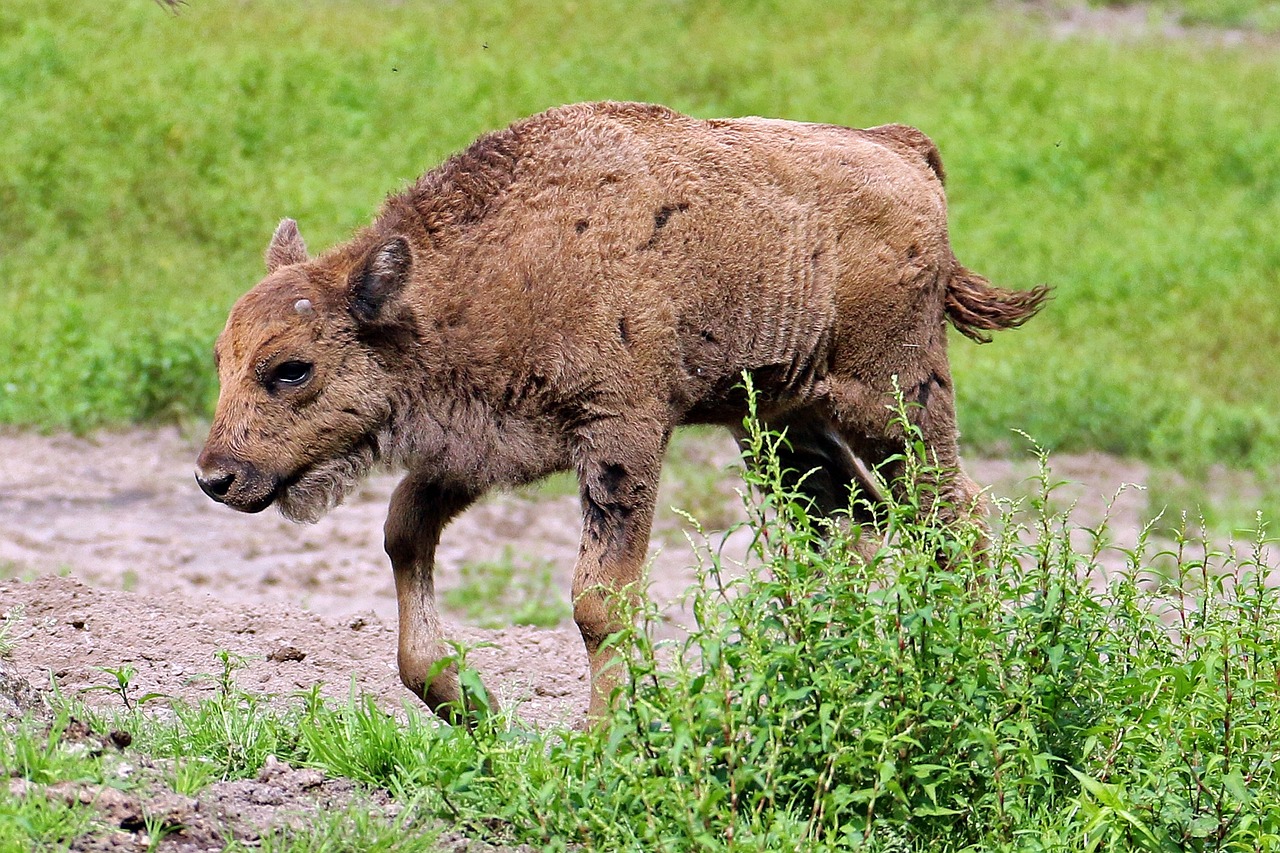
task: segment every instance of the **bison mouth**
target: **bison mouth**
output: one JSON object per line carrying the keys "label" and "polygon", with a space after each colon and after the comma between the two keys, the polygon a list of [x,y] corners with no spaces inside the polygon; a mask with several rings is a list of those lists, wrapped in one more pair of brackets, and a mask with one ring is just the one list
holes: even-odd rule
{"label": "bison mouth", "polygon": [[262,497],[246,501],[232,502],[224,499],[223,503],[235,510],[248,514],[254,514],[262,512],[270,506],[276,499],[276,491],[274,490]]}
{"label": "bison mouth", "polygon": [[286,475],[266,473],[251,463],[213,456],[198,467],[197,477],[200,487],[210,498],[240,512],[258,513],[275,503],[286,518],[299,523],[314,523],[330,509],[338,505],[375,465],[378,459],[378,443],[376,437],[370,436],[359,440],[343,453],[308,463]]}
{"label": "bison mouth", "polygon": [[260,510],[276,502],[283,516],[297,523],[315,523],[329,510],[339,505],[373,468],[378,460],[376,439],[369,437],[358,442],[345,453],[312,463],[279,480]]}

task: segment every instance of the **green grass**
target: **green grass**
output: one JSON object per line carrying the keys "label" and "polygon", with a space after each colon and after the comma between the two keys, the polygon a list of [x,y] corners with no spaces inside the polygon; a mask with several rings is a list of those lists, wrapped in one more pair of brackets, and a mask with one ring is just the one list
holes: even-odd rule
{"label": "green grass", "polygon": [[[55,700],[55,713],[51,721],[29,717],[15,723],[0,742],[0,770],[4,776],[0,791],[0,851],[80,849],[86,838],[102,838],[120,829],[109,825],[91,804],[70,799],[47,788],[59,784],[91,792],[102,786],[118,787],[146,803],[149,793],[166,788],[186,796],[196,796],[211,782],[254,775],[263,764],[259,759],[249,771],[226,752],[210,749],[228,720],[253,714],[256,698],[236,693],[192,707],[176,703],[177,721],[163,724],[137,714],[104,716],[62,699]],[[406,801],[399,817],[390,817],[356,797],[349,804],[318,809],[301,830],[278,829],[263,832],[261,839],[230,839],[226,850],[315,851],[435,850],[443,827]],[[119,724],[129,726],[144,738],[131,752],[100,747],[95,739]],[[146,824],[135,831],[135,839],[149,838],[143,849],[155,849],[160,841],[181,828],[146,817]],[[263,716],[259,728],[295,744],[297,736],[282,729],[300,722],[299,716]],[[173,756],[174,773],[159,788],[149,765]],[[173,746],[173,736],[195,736],[190,746]],[[10,790],[10,779],[28,783],[24,792]],[[193,774],[188,769],[198,764],[202,770]],[[86,730],[84,720],[92,720],[93,729]]]}
{"label": "green grass", "polygon": [[[725,530],[741,517],[737,511],[739,502],[733,490],[741,487],[736,477],[726,477],[726,466],[715,463],[714,450],[720,445],[712,439],[719,432],[712,428],[694,427],[676,433],[670,443],[663,468],[664,483],[669,484],[669,497],[660,496],[659,503],[661,509],[670,508],[682,516],[691,517],[705,530]],[[677,527],[664,531],[670,543],[684,542],[684,532]]]}
{"label": "green grass", "polygon": [[69,849],[70,842],[84,833],[89,827],[92,815],[88,807],[71,806],[53,799],[41,796],[22,798],[11,796],[6,790],[0,790],[0,849],[16,851],[31,849]]}
{"label": "green grass", "polygon": [[0,620],[0,658],[9,658],[15,645],[12,635],[24,619],[24,609],[20,606],[15,606],[6,610]]}
{"label": "green grass", "polygon": [[553,581],[553,566],[549,560],[517,560],[514,550],[507,547],[500,559],[462,564],[459,569],[459,586],[442,591],[441,602],[445,608],[461,615],[470,623],[483,627],[494,628],[510,625],[529,625],[541,627],[554,627],[571,617],[571,612]]}
{"label": "green grass", "polygon": [[18,721],[0,720],[4,734],[0,739],[0,850],[16,850],[65,847],[92,827],[94,816],[92,809],[80,803],[68,803],[37,788],[26,796],[16,795],[9,780],[23,780],[39,786],[68,781],[99,785],[120,781],[111,779],[109,760],[99,753],[84,749],[84,744],[66,736],[73,719],[71,707],[61,705],[50,721],[29,716]]}
{"label": "green grass", "polygon": [[[443,826],[491,843],[586,851],[708,850],[1013,851],[1177,851],[1271,850],[1280,844],[1280,733],[1280,600],[1266,527],[1259,523],[1251,542],[1225,553],[1184,534],[1162,550],[1144,532],[1120,572],[1104,573],[1098,557],[1109,545],[1106,524],[1083,531],[1054,510],[1053,479],[1044,465],[1037,494],[1021,505],[1005,504],[984,559],[974,559],[976,528],[938,524],[919,445],[907,462],[913,486],[880,512],[887,542],[868,550],[844,529],[807,518],[799,501],[782,488],[772,437],[756,435],[748,445],[746,478],[762,496],[746,507],[756,536],[751,571],[732,581],[713,544],[702,553],[688,639],[655,645],[642,628],[617,638],[630,672],[612,723],[592,732],[529,730],[505,712],[475,711],[473,730],[438,725],[416,706],[393,715],[360,695],[334,707],[314,690],[281,705],[235,688],[236,657],[224,654],[215,696],[159,714],[138,702],[112,713],[75,711],[98,731],[129,730],[134,754],[174,763],[170,785],[192,794],[213,780],[255,776],[269,755],[384,791],[401,807],[397,816],[337,811],[304,830],[271,834],[269,849],[390,849],[403,826],[422,850]],[[109,783],[111,763],[63,743],[70,712],[63,708],[50,727],[29,720],[0,745],[0,773],[42,785],[69,778]],[[65,845],[94,828],[89,811],[61,808],[37,794],[15,798],[0,788],[0,840]],[[463,684],[473,697],[483,695],[460,650]]]}
{"label": "green grass", "polygon": [[[954,352],[964,432],[971,447],[999,451],[1017,426],[1057,449],[1093,448],[1186,465],[1274,463],[1280,456],[1280,303],[1273,298],[1279,266],[1280,100],[1256,96],[1280,87],[1280,54],[1272,47],[1222,48],[1194,39],[1115,44],[1096,38],[1053,42],[1025,16],[976,1],[888,0],[850,4],[672,1],[641,8],[615,0],[571,4],[550,0],[489,4],[348,2],[190,3],[177,18],[144,0],[116,4],[108,11],[74,0],[12,0],[0,12],[0,111],[7,119],[0,145],[0,423],[79,427],[208,412],[215,389],[209,348],[232,300],[261,276],[261,248],[281,215],[296,216],[313,248],[332,244],[369,218],[381,198],[486,130],[558,103],[597,98],[656,100],[700,116],[763,114],[865,126],[894,120],[919,125],[938,141],[949,169],[954,244],[963,261],[1005,285],[1055,284],[1057,297],[1037,321],[983,349],[958,340]],[[1233,4],[1247,17],[1270,4]]]}

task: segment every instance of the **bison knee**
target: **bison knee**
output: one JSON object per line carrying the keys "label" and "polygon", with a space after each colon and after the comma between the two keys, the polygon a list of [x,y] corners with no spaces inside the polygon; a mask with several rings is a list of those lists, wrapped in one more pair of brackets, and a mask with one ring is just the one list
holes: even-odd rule
{"label": "bison knee", "polygon": [[588,651],[594,653],[609,636],[626,628],[626,620],[630,619],[638,604],[638,595],[632,586],[619,590],[610,590],[596,586],[574,596],[573,616]]}
{"label": "bison knee", "polygon": [[573,616],[589,653],[594,653],[612,630],[618,630],[616,624],[610,620],[602,590],[595,589],[585,591],[576,596],[573,607]]}

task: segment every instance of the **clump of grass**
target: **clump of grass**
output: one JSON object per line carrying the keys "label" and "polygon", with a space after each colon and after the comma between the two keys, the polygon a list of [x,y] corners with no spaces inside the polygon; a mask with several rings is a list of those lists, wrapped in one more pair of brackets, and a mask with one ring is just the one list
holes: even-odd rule
{"label": "clump of grass", "polygon": [[18,796],[11,794],[6,787],[0,787],[0,849],[11,850],[53,849],[66,848],[90,827],[93,815],[88,807],[81,805],[70,805],[41,794]]}
{"label": "clump of grass", "polygon": [[66,736],[75,719],[69,705],[59,704],[49,719],[29,715],[17,721],[4,721],[0,733],[0,850],[45,849],[66,846],[90,828],[95,816],[91,808],[79,802],[68,803],[62,798],[48,795],[42,786],[68,780],[96,785],[106,782],[110,774],[102,752],[88,749]]}
{"label": "clump of grass", "polygon": [[1260,523],[1244,553],[1220,554],[1181,537],[1173,577],[1148,570],[1155,554],[1147,531],[1129,557],[1129,570],[1107,578],[1096,560],[1107,543],[1104,524],[1083,552],[1072,547],[1068,519],[1048,512],[1054,482],[1044,467],[1029,545],[1005,505],[1004,522],[982,558],[975,558],[976,530],[939,527],[924,485],[918,482],[884,512],[888,541],[869,561],[856,556],[846,536],[808,518],[795,497],[782,489],[769,438],[756,434],[747,456],[765,461],[745,474],[766,496],[752,510],[757,564],[741,580],[725,580],[715,551],[707,554],[693,608],[698,623],[671,660],[640,633],[632,635],[631,688],[597,760],[592,829],[626,845],[712,849],[1061,849],[1251,849],[1280,832],[1280,786],[1271,764],[1280,741],[1269,721],[1279,709],[1280,595],[1269,581],[1266,528]]}
{"label": "clump of grass", "polygon": [[554,583],[552,563],[546,560],[518,560],[513,549],[507,547],[500,559],[464,564],[459,568],[459,585],[444,591],[440,599],[445,608],[459,613],[472,623],[491,628],[513,625],[528,625],[540,627],[554,627],[569,617],[572,613]]}
{"label": "clump of grass", "polygon": [[171,713],[160,719],[137,713],[115,718],[111,727],[133,730],[136,742],[157,757],[185,760],[199,759],[203,764],[180,771],[196,778],[205,777],[223,779],[245,778],[258,772],[269,754],[285,758],[297,755],[300,736],[297,719],[291,713],[281,714],[272,705],[273,697],[248,693],[235,686],[233,675],[245,664],[244,659],[222,650],[217,656],[221,671],[208,677],[216,683],[216,696],[194,704],[169,700]]}
{"label": "clump of grass", "polygon": [[14,647],[13,633],[25,618],[24,608],[20,606],[14,606],[6,610],[0,622],[0,658],[6,658],[11,655]]}

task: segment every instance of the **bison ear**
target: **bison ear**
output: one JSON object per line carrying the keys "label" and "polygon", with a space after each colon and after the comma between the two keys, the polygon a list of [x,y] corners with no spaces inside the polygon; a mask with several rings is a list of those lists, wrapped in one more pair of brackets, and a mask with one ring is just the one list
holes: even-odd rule
{"label": "bison ear", "polygon": [[388,299],[401,290],[407,280],[412,263],[412,252],[405,237],[396,237],[375,247],[352,274],[349,283],[351,313],[362,323],[372,323],[379,318]]}
{"label": "bison ear", "polygon": [[306,245],[300,235],[296,221],[290,218],[285,218],[278,225],[267,248],[265,255],[267,271],[271,273],[282,267],[308,261]]}

